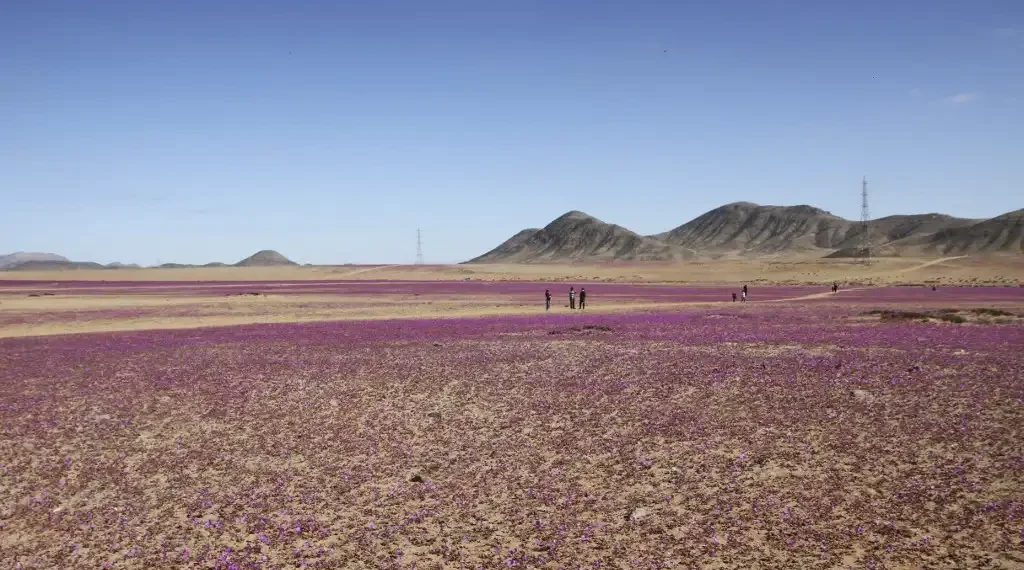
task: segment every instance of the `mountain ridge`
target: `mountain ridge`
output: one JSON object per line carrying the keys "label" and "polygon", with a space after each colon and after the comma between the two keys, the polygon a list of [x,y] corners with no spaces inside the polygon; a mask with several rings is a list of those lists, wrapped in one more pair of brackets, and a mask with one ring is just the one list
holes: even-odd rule
{"label": "mountain ridge", "polygon": [[485,263],[493,261],[528,261],[549,260],[553,261],[570,260],[613,260],[625,257],[640,260],[665,260],[681,258],[681,254],[669,245],[653,237],[643,236],[623,227],[605,222],[578,210],[573,210],[562,215],[541,229],[531,228],[522,230],[492,250],[473,259],[470,263]]}
{"label": "mountain ridge", "polygon": [[[860,222],[846,219],[811,205],[775,206],[742,201],[722,205],[666,232],[644,236],[623,227],[604,222],[578,211],[569,211],[541,229],[522,230],[495,248],[465,263],[671,260],[701,258],[810,256],[819,257],[855,257],[862,252],[863,230]],[[926,256],[965,253],[1024,253],[1021,228],[1024,224],[1024,208],[988,219],[959,218],[939,213],[893,215],[870,220],[868,235],[873,256],[921,255]],[[613,227],[620,240],[630,238],[632,247],[604,247],[598,237],[609,232]],[[564,221],[592,219],[589,226],[575,228]],[[594,221],[601,229],[595,232]]]}

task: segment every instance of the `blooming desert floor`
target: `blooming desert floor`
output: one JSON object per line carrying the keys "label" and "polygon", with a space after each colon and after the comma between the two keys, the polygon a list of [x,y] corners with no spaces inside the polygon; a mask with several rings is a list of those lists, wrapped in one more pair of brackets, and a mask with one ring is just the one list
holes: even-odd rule
{"label": "blooming desert floor", "polygon": [[550,314],[537,301],[546,284],[511,283],[24,283],[0,283],[0,391],[0,565],[5,568],[823,568],[1024,568],[1024,288],[864,288],[832,294],[822,288],[754,288],[749,303],[731,303],[731,289],[591,283],[586,312],[567,310],[561,283]]}

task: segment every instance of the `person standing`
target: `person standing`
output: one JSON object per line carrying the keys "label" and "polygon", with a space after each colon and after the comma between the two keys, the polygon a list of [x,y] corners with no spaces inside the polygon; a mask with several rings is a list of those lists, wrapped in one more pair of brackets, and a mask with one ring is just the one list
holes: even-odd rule
{"label": "person standing", "polygon": [[579,295],[579,309],[582,310],[585,308],[586,294],[585,288],[581,288]]}
{"label": "person standing", "polygon": [[745,303],[747,299],[747,293],[744,286],[744,289],[741,294],[741,302]]}
{"label": "person standing", "polygon": [[551,301],[551,297],[550,290],[546,288],[545,293],[546,311],[550,310]]}
{"label": "person standing", "polygon": [[732,294],[732,302],[736,302],[737,300],[737,295],[734,291]]}
{"label": "person standing", "polygon": [[569,297],[570,309],[575,309],[575,291],[573,286],[571,286],[569,292]]}

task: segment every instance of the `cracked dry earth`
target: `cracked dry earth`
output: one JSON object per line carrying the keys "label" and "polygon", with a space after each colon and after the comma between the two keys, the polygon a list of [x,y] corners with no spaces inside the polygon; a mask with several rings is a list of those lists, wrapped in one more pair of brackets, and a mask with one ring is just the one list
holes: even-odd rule
{"label": "cracked dry earth", "polygon": [[668,314],[523,317],[256,325],[198,329],[0,339],[0,565],[6,568],[823,568],[1024,568],[1024,385],[1020,374],[1024,326],[856,321],[860,309],[771,306]]}

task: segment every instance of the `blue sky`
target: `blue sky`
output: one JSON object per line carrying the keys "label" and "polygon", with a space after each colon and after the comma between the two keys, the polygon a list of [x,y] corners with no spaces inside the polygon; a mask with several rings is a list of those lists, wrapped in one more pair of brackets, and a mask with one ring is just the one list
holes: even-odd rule
{"label": "blue sky", "polygon": [[483,253],[524,227],[538,227],[574,208],[645,234],[666,231],[720,204],[742,200],[771,204],[812,204],[848,218],[859,218],[860,176],[868,175],[873,214],[938,212],[985,218],[1024,206],[1024,1],[946,0],[829,2],[758,0],[633,2],[581,1],[176,1],[37,1],[0,3],[0,251],[52,251],[75,259],[140,263],[234,261],[267,247],[305,263],[414,262],[416,229],[422,227],[427,262],[455,262]]}

